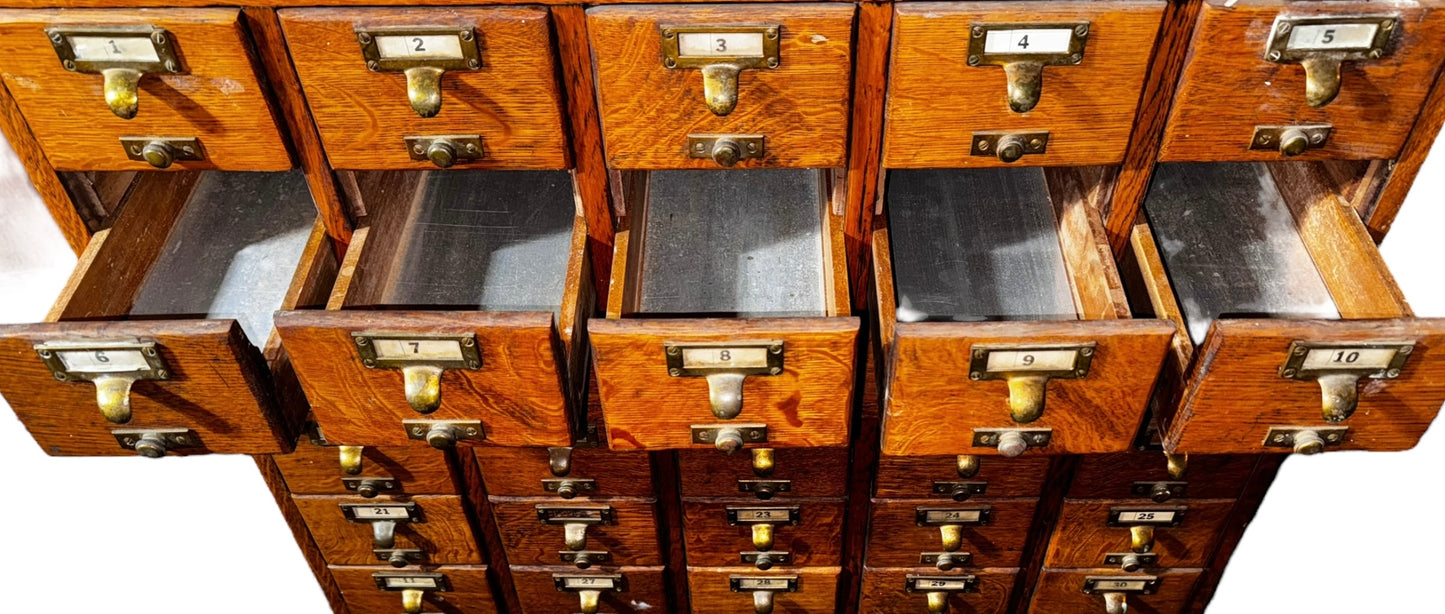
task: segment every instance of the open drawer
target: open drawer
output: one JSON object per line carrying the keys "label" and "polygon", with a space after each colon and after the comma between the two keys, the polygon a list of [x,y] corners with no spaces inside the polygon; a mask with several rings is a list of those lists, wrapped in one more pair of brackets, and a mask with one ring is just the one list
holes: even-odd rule
{"label": "open drawer", "polygon": [[585,247],[586,225],[576,210],[572,173],[565,171],[453,171],[357,172],[357,189],[366,199],[369,222],[355,233],[326,310],[280,312],[275,320],[326,439],[342,445],[393,446],[422,438],[437,447],[484,441],[513,446],[571,446],[573,388],[585,388],[584,322],[594,303]]}
{"label": "open drawer", "polygon": [[1136,224],[1130,241],[1151,308],[1179,326],[1172,358],[1181,374],[1162,403],[1158,422],[1166,450],[1188,453],[1318,452],[1327,449],[1400,450],[1412,447],[1435,417],[1445,396],[1445,320],[1415,318],[1355,212],[1340,198],[1336,182],[1321,162],[1165,164],[1157,168],[1145,205],[1148,223]]}
{"label": "open drawer", "polygon": [[56,456],[183,455],[210,453],[272,454],[291,451],[306,411],[298,396],[274,393],[268,361],[284,385],[290,370],[278,339],[271,338],[272,311],[322,301],[337,265],[300,173],[180,172],[112,176],[122,194],[110,227],[95,233],[44,323],[0,326],[0,391],[44,451]]}
{"label": "open drawer", "polygon": [[1112,452],[1128,450],[1138,431],[1173,329],[1167,321],[1132,319],[1091,195],[1094,178],[1090,168],[1021,168],[957,170],[891,170],[884,189],[889,219],[873,232],[873,261],[887,400],[883,414],[882,452],[887,455],[1021,454],[1031,448],[1055,455]]}
{"label": "open drawer", "polygon": [[745,444],[790,447],[848,445],[859,321],[850,315],[840,207],[830,206],[841,197],[841,183],[829,170],[791,169],[746,171],[653,171],[624,178],[629,215],[617,237],[606,320],[591,322],[590,334],[608,440],[612,449],[661,449],[709,446],[733,451]]}

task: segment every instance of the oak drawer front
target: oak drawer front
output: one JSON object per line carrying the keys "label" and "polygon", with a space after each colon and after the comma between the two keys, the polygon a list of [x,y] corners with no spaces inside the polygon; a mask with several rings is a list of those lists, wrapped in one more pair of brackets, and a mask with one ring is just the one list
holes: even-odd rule
{"label": "oak drawer front", "polygon": [[1153,499],[1159,502],[1183,498],[1194,499],[1234,498],[1239,496],[1257,461],[1258,456],[1199,454],[1187,456],[1184,474],[1177,478],[1171,477],[1165,455],[1157,450],[1116,454],[1084,456],[1078,461],[1067,496],[1076,499]]}
{"label": "oak drawer front", "polygon": [[586,586],[599,591],[597,598],[598,612],[602,614],[644,614],[668,610],[668,590],[665,586],[662,567],[611,567],[584,571],[566,567],[542,567],[512,566],[511,571],[523,614],[554,614],[558,612],[577,612],[584,596],[580,593]]}
{"label": "oak drawer front", "polygon": [[[903,567],[920,566],[924,556],[931,554],[969,555],[966,567],[1008,567],[1020,564],[1037,503],[1036,499],[981,499],[962,504],[932,500],[886,500],[874,499],[867,551],[867,563],[872,566]],[[946,541],[956,535],[960,544],[951,549]]]}
{"label": "oak drawer front", "polygon": [[[835,610],[839,567],[797,567],[761,572],[751,567],[702,567],[688,566],[687,577],[692,612],[699,614],[752,611],[758,599],[770,596],[774,611],[791,613],[831,612]],[[773,590],[751,590],[755,587],[789,587]]]}
{"label": "oak drawer front", "polygon": [[[291,158],[282,135],[246,31],[237,8],[147,10],[0,10],[0,73],[50,163],[59,171],[147,170],[154,168],[142,159],[131,159],[121,137],[170,137],[198,139],[204,160],[176,160],[170,170],[226,169],[259,171],[291,169]],[[123,119],[107,105],[99,63],[92,72],[83,58],[115,57],[113,50],[121,50],[120,59],[172,58],[180,66],[174,74],[151,59],[138,83],[132,119]],[[47,30],[53,27],[74,35],[67,40],[81,40],[77,71],[66,70]],[[162,29],[163,50],[157,50],[143,32]]]}
{"label": "oak drawer front", "polygon": [[[293,497],[318,547],[328,563],[335,565],[370,565],[388,561],[385,556],[379,557],[377,550],[417,550],[422,564],[479,564],[483,562],[477,537],[473,533],[460,496],[419,496],[400,499],[369,499],[358,497],[306,496],[298,495]],[[372,524],[385,521],[379,518],[394,518],[394,543],[389,549],[376,542],[377,531]],[[350,512],[355,521],[348,519],[347,509],[353,506],[359,508]],[[410,510],[400,509],[409,506]]]}
{"label": "oak drawer front", "polygon": [[[136,441],[122,442],[129,432],[133,441],[150,433],[177,432],[185,441],[166,436],[166,454],[182,456],[203,453],[268,454],[288,452],[294,444],[292,429],[280,415],[270,387],[266,364],[235,320],[150,320],[140,321],[39,323],[0,326],[0,392],[43,450],[52,456],[134,456]],[[129,417],[125,423],[110,422],[98,406],[97,385],[77,378],[59,382],[39,351],[63,358],[72,351],[53,349],[56,344],[93,348],[72,356],[78,366],[130,361],[143,366],[142,352],[153,351],[164,365],[165,379],[138,379],[128,391]],[[134,349],[120,349],[116,344],[130,344]]]}
{"label": "oak drawer front", "polygon": [[648,497],[654,493],[650,458],[646,452],[614,452],[605,448],[572,447],[566,455],[567,463],[558,473],[552,470],[550,448],[511,448],[495,446],[475,446],[473,450],[488,492],[491,496],[543,496],[561,499],[623,496]]}
{"label": "oak drawer front", "polygon": [[[1331,125],[1327,141],[1298,155],[1297,159],[1365,159],[1394,158],[1409,133],[1429,89],[1420,85],[1432,82],[1445,54],[1445,49],[1435,43],[1445,37],[1445,16],[1434,2],[1388,5],[1366,2],[1315,2],[1270,0],[1204,1],[1167,125],[1159,159],[1167,161],[1272,160],[1283,158],[1278,148],[1251,149],[1256,125]],[[1312,16],[1386,18],[1399,17],[1382,58],[1344,61],[1339,71],[1338,95],[1322,107],[1312,107],[1306,100],[1306,72],[1299,62],[1271,62],[1266,57],[1276,19]],[[1311,34],[1326,35],[1320,28]]]}
{"label": "oak drawer front", "polygon": [[[1205,571],[1200,569],[1168,569],[1146,574],[1123,574],[1109,569],[1043,569],[1034,591],[1031,604],[1027,610],[1029,614],[1073,614],[1105,611],[1105,594],[1111,590],[1123,594],[1129,610],[1154,614],[1184,614],[1195,585]],[[1152,586],[1147,594],[1135,591],[1142,585]],[[1090,587],[1090,592],[1085,592],[1085,586]]]}
{"label": "oak drawer front", "polygon": [[754,448],[739,454],[719,454],[714,450],[691,450],[678,453],[681,481],[682,497],[752,497],[759,500],[789,500],[802,497],[845,497],[848,481],[849,449],[840,448]]}
{"label": "oak drawer front", "polygon": [[[744,443],[777,447],[847,446],[859,319],[848,317],[819,318],[631,320],[593,320],[588,325],[609,443],[613,449],[712,449],[712,442],[694,442],[692,425],[709,425],[724,428],[735,425],[767,425],[766,440]],[[782,346],[783,365],[778,375],[750,375],[743,381],[741,411],[734,419],[720,419],[712,412],[707,378],[670,375],[666,345]]]}
{"label": "oak drawer front", "polygon": [[933,567],[884,568],[866,567],[863,571],[860,611],[872,614],[914,614],[928,611],[929,593],[945,593],[948,611],[976,614],[1003,614],[1008,611],[1008,603],[1018,576],[1018,568],[995,568],[942,572]]}
{"label": "oak drawer front", "polygon": [[684,499],[683,504],[683,531],[689,564],[704,566],[752,566],[759,553],[786,553],[787,566],[840,565],[846,500],[791,500],[762,503],[754,499]]}
{"label": "oak drawer front", "polygon": [[272,456],[293,494],[351,494],[361,492],[375,492],[377,496],[388,496],[422,494],[457,494],[457,487],[443,452],[425,446],[391,447],[365,447],[360,450],[359,471],[353,475],[345,468],[353,458],[350,451],[340,446],[320,446],[303,442],[292,453]]}
{"label": "oak drawer front", "polygon": [[[883,166],[893,168],[1002,166],[1008,163],[993,155],[971,155],[974,132],[1049,132],[1045,151],[1021,159],[1028,165],[1116,164],[1121,161],[1131,133],[1140,93],[1148,69],[1165,2],[1154,0],[1114,0],[1102,2],[1071,1],[1024,5],[1009,2],[905,3],[896,4],[883,145]],[[1008,57],[1016,69],[1030,61],[1043,63],[1041,89],[1034,95],[1011,102],[1003,59]],[[975,55],[971,50],[972,39],[985,39],[991,46]],[[1081,56],[1076,64],[1068,56],[1080,44]]]}
{"label": "oak drawer front", "polygon": [[[1445,319],[1397,319],[1389,320],[1216,320],[1198,352],[1180,408],[1166,427],[1165,447],[1180,452],[1213,453],[1289,453],[1293,448],[1271,440],[1272,427],[1319,428],[1324,437],[1331,437],[1326,429],[1347,427],[1340,439],[1326,439],[1324,450],[1403,450],[1413,448],[1445,403]],[[1282,378],[1281,370],[1291,357],[1291,345],[1298,341],[1325,342],[1347,348],[1376,345],[1391,347],[1414,343],[1407,360],[1396,378],[1361,377],[1356,385],[1358,397],[1354,412],[1342,422],[1330,423],[1322,416],[1321,387],[1315,380]]]}
{"label": "oak drawer front", "polygon": [[[656,565],[661,563],[655,501],[650,499],[599,498],[576,502],[560,502],[555,499],[490,497],[490,501],[509,563],[513,565],[572,565],[570,558],[564,560],[563,553],[571,554],[578,551],[607,553],[608,565]],[[581,529],[580,544],[568,544],[567,533]]]}
{"label": "oak drawer front", "polygon": [[[1051,538],[1045,565],[1051,567],[1105,567],[1107,555],[1146,552],[1157,555],[1156,563],[1145,567],[1179,567],[1202,566],[1208,563],[1234,504],[1234,500],[1208,499],[1156,504],[1125,500],[1066,500]],[[1133,533],[1136,526],[1152,527],[1152,537],[1144,536],[1136,550]]]}
{"label": "oak drawer front", "polygon": [[[1101,320],[1093,321],[968,323],[898,323],[890,379],[890,398],[884,412],[883,453],[903,455],[957,454],[999,455],[994,445],[972,445],[971,429],[1051,428],[1049,444],[1032,450],[1046,454],[1119,452],[1129,449],[1140,425],[1174,328],[1164,320]],[[1078,368],[1084,355],[1090,363],[1083,377],[1050,377],[1044,384],[1042,415],[1028,423],[1017,423],[1011,416],[1011,382],[993,372],[993,357],[1007,351],[1023,363],[1043,349],[1075,347],[1070,368]],[[974,367],[976,353],[984,352],[988,367]],[[1020,370],[1017,375],[1031,375],[1035,372]]]}
{"label": "oak drawer front", "polygon": [[1045,457],[1006,458],[999,456],[885,456],[879,458],[878,470],[874,485],[874,495],[881,498],[933,498],[939,500],[954,500],[990,497],[1036,497],[1041,493],[1051,460]]}
{"label": "oak drawer front", "polygon": [[348,606],[354,613],[401,611],[404,587],[414,587],[422,592],[422,612],[436,612],[448,614],[489,614],[497,611],[487,574],[487,566],[429,566],[424,569],[398,569],[387,566],[332,566],[330,571]]}
{"label": "oak drawer front", "polygon": [[[339,169],[434,169],[425,156],[415,159],[404,138],[431,135],[480,135],[482,158],[458,162],[455,168],[562,169],[570,166],[548,11],[543,7],[415,8],[400,9],[370,8],[287,9],[279,12],[290,52],[331,165]],[[440,108],[433,116],[423,118],[410,102],[406,68],[413,66],[445,69],[439,84]],[[378,70],[370,70],[359,38],[365,33],[379,54]],[[406,50],[389,50],[380,43],[405,43]],[[478,68],[463,66],[473,53]],[[447,59],[409,59],[428,55]]]}
{"label": "oak drawer front", "polygon": [[[618,169],[717,168],[713,160],[688,156],[688,136],[695,134],[744,134],[764,136],[763,157],[742,161],[739,167],[843,167],[849,118],[854,6],[847,4],[800,3],[793,4],[597,7],[588,10],[588,28],[599,88],[600,108],[608,166]],[[758,68],[745,68],[736,75],[735,104],[730,110],[707,103],[703,76],[707,59],[744,57],[726,55],[728,42],[747,50],[743,63],[758,64]],[[676,69],[664,65],[664,40],[678,48]],[[777,58],[777,67],[769,68],[761,59],[769,54]]]}
{"label": "oak drawer front", "polygon": [[[317,421],[330,441],[355,445],[418,445],[415,435],[402,422],[408,420],[468,420],[481,422],[481,436],[458,439],[458,444],[485,441],[500,445],[570,445],[568,407],[559,358],[560,347],[552,313],[353,311],[286,311],[275,316],[277,325]],[[455,351],[458,343],[475,343],[477,367],[446,368],[441,375],[439,408],[423,415],[408,402],[403,368],[368,368],[365,345],[381,337],[400,340],[400,352],[418,349],[409,342],[447,336]]]}

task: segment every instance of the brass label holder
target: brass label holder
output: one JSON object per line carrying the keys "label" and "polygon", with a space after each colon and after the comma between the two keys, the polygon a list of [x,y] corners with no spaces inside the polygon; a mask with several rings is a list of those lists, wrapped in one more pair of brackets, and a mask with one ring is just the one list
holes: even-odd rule
{"label": "brass label holder", "polygon": [[114,429],[110,432],[121,448],[136,451],[139,455],[151,458],[161,458],[171,449],[199,448],[203,446],[196,434],[187,428],[175,428],[173,429]]}
{"label": "brass label holder", "polygon": [[382,521],[403,522],[410,523],[423,521],[422,510],[416,503],[412,502],[404,503],[342,503],[338,505],[347,521],[355,523],[369,523]]}
{"label": "brass label holder", "polygon": [[1054,23],[971,24],[967,62],[969,66],[1003,66],[1006,76],[1009,108],[1015,113],[1024,113],[1033,109],[1039,101],[1043,85],[1042,70],[1044,66],[1068,66],[1080,64],[1084,56],[1090,25],[1087,21],[1078,22]]}
{"label": "brass label holder", "polygon": [[1330,124],[1305,124],[1303,125],[1266,125],[1256,126],[1250,143],[1249,150],[1274,150],[1287,157],[1296,156],[1310,149],[1324,148],[1333,129]]}
{"label": "brass label holder", "polygon": [[1050,379],[1075,379],[1087,377],[1095,351],[1095,342],[1041,346],[979,344],[972,346],[969,379],[973,381],[1004,380],[1008,383],[1009,393],[1009,416],[1020,425],[1036,421],[1045,411],[1046,385]]}
{"label": "brass label holder", "polygon": [[710,111],[719,116],[726,116],[735,109],[738,99],[738,82],[741,71],[747,69],[774,69],[780,66],[779,42],[781,26],[776,25],[660,25],[660,44],[663,66],[668,69],[700,69],[703,75],[705,101]]}
{"label": "brass label holder", "polygon": [[1353,414],[1358,404],[1358,383],[1361,378],[1382,379],[1394,379],[1399,377],[1413,351],[1414,342],[1397,341],[1362,343],[1340,342],[1313,342],[1297,340],[1290,343],[1286,361],[1279,369],[1280,376],[1287,379],[1317,382],[1321,389],[1323,420],[1333,424],[1343,422]]}
{"label": "brass label holder", "polygon": [[916,507],[915,518],[917,526],[943,526],[948,525],[971,526],[987,526],[991,521],[991,507],[970,508],[966,509],[930,507]]}
{"label": "brass label holder", "polygon": [[1085,594],[1093,594],[1107,592],[1114,592],[1150,595],[1157,591],[1160,579],[1153,576],[1086,576],[1082,589]]}
{"label": "brass label holder", "polygon": [[570,551],[587,551],[587,530],[589,526],[611,525],[615,524],[614,509],[610,506],[563,506],[541,504],[534,506],[539,520],[543,524],[564,526],[564,542]]}
{"label": "brass label holder", "polygon": [[445,71],[478,70],[482,65],[475,34],[471,27],[440,26],[430,27],[409,27],[368,28],[358,27],[355,31],[367,69],[376,72],[402,72],[406,75],[408,98],[412,108],[420,117],[429,118],[438,114],[442,105],[441,80]]}
{"label": "brass label holder", "polygon": [[905,591],[909,593],[916,593],[920,592],[929,593],[935,592],[954,593],[967,593],[978,592],[978,581],[975,575],[962,575],[936,576],[909,574],[906,577]]}
{"label": "brass label holder", "polygon": [[37,344],[33,348],[58,382],[88,381],[96,385],[97,407],[108,422],[126,425],[131,419],[130,391],[134,382],[141,380],[166,380],[170,378],[170,370],[154,342],[132,341],[111,342],[57,342]]}
{"label": "brass label holder", "polygon": [[664,342],[664,354],[669,375],[673,377],[705,377],[708,385],[711,411],[720,420],[730,420],[737,417],[742,410],[743,398],[742,393],[744,379],[749,376],[769,376],[781,374],[784,368],[784,343],[780,340],[754,343],[686,343]]}
{"label": "brass label holder", "polygon": [[1298,63],[1304,68],[1306,76],[1306,102],[1311,107],[1324,107],[1337,97],[1341,83],[1341,63],[1348,61],[1363,61],[1377,59],[1393,52],[1393,35],[1398,29],[1400,18],[1395,15],[1353,15],[1345,16],[1276,17],[1263,57],[1272,63]]}
{"label": "brass label holder", "polygon": [[480,370],[482,362],[474,333],[451,334],[397,333],[364,331],[351,333],[363,365],[366,369],[399,369],[403,372],[404,390],[408,404],[418,413],[429,414],[439,408],[442,396],[440,384],[443,371],[449,369]]}
{"label": "brass label holder", "polygon": [[447,592],[451,590],[449,580],[445,574],[439,573],[395,572],[375,572],[372,577],[377,589],[387,591],[398,591],[419,589],[428,591]]}
{"label": "brass label holder", "polygon": [[581,614],[597,614],[599,607],[601,592],[626,592],[627,588],[626,577],[620,574],[553,574],[554,585],[557,591],[564,592],[572,592],[578,595]]}
{"label": "brass label holder", "polygon": [[140,79],[146,74],[183,74],[184,70],[175,39],[166,29],[150,26],[95,27],[87,26],[52,26],[44,30],[66,71],[102,75],[104,99],[113,114],[123,119],[132,119],[138,112],[138,92]]}
{"label": "brass label holder", "polygon": [[158,169],[168,169],[175,161],[203,161],[207,158],[199,139],[191,137],[133,137],[119,137],[119,141],[129,160],[145,162]]}
{"label": "brass label holder", "polygon": [[1183,506],[1174,507],[1118,507],[1110,509],[1106,526],[1115,527],[1140,526],[1173,527],[1179,526],[1183,520],[1188,508]]}
{"label": "brass label holder", "polygon": [[689,134],[687,140],[687,157],[711,159],[721,167],[732,167],[740,161],[763,158],[766,152],[764,135],[750,134]]}
{"label": "brass label holder", "polygon": [[772,614],[774,607],[774,594],[781,592],[791,593],[798,591],[801,583],[798,575],[761,576],[738,575],[729,575],[729,587],[732,592],[751,592],[754,604],[754,611],[758,614]]}
{"label": "brass label holder", "polygon": [[728,524],[734,526],[741,526],[761,523],[781,525],[797,526],[801,520],[800,506],[773,506],[765,507],[743,506],[727,506],[725,510]]}
{"label": "brass label holder", "polygon": [[482,136],[474,135],[450,135],[408,136],[402,137],[411,160],[422,161],[429,161],[439,168],[449,168],[460,162],[474,161],[484,159],[485,155]]}

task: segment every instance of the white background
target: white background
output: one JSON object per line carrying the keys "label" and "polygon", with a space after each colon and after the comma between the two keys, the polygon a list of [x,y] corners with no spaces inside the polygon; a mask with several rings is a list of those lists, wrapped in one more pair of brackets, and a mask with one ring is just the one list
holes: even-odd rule
{"label": "white background", "polygon": [[[247,457],[203,456],[180,459],[46,457],[0,401],[0,584],[0,609],[7,612],[208,613],[325,613],[328,607],[252,461]],[[1413,451],[1398,453],[1333,453],[1287,461],[1228,569],[1210,612],[1308,612],[1315,614],[1437,611],[1445,525],[1441,515],[1445,436],[1437,425]],[[0,156],[0,271],[0,322],[40,320],[75,261],[12,157]],[[1381,250],[1418,316],[1445,316],[1445,291],[1441,270],[1445,253],[1445,148],[1436,148]],[[16,248],[15,232],[51,234],[41,243],[55,248],[50,252]]]}

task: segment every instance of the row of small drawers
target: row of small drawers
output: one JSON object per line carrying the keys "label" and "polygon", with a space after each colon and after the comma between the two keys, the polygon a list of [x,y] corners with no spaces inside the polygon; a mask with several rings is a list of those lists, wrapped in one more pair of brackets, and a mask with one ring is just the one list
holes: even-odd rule
{"label": "row of small drawers", "polygon": [[[975,133],[1048,131],[1047,148],[1024,158],[1034,165],[1115,164],[1124,156],[1166,5],[1159,0],[1116,0],[1107,2],[1063,1],[1020,6],[1009,2],[907,3],[895,7],[882,164],[895,168],[989,166],[1003,163],[990,152],[970,152]],[[421,135],[478,135],[482,157],[460,164],[470,168],[569,168],[571,162],[548,9],[525,7],[284,9],[279,13],[290,53],[330,162],[338,169],[415,169],[430,165],[404,138]],[[587,11],[608,163],[614,168],[713,168],[712,160],[688,154],[688,134],[751,134],[765,137],[765,151],[743,164],[758,167],[841,167],[845,162],[856,9],[852,4],[597,7]],[[59,170],[117,170],[145,168],[118,145],[119,136],[198,137],[206,160],[176,163],[177,168],[280,170],[292,165],[238,10],[220,8],[165,11],[80,10],[0,12],[0,71],[53,165]],[[1162,160],[1263,160],[1279,158],[1278,148],[1252,148],[1256,125],[1331,125],[1334,131],[1305,156],[1317,158],[1391,158],[1398,152],[1415,118],[1445,51],[1430,42],[1445,36],[1445,17],[1431,1],[1380,9],[1375,4],[1211,0],[1203,6],[1161,150]],[[1266,58],[1275,16],[1398,17],[1382,58],[1346,61],[1338,99],[1317,109],[1306,104],[1304,70]],[[139,113],[131,121],[114,117],[102,101],[100,77],[63,66],[52,47],[65,45],[48,27],[164,27],[184,66],[140,78]],[[1031,111],[1010,111],[1003,68],[970,50],[969,39],[981,37],[990,24],[1078,24],[1082,57],[1043,68],[1042,89]],[[768,23],[772,63],[743,69],[735,85],[735,108],[709,111],[697,65],[659,62],[674,30],[726,33]],[[406,75],[364,52],[374,32],[435,33],[450,27],[476,65],[440,60],[440,112],[421,118],[409,101]],[[402,54],[403,60],[427,57],[425,47]]]}

